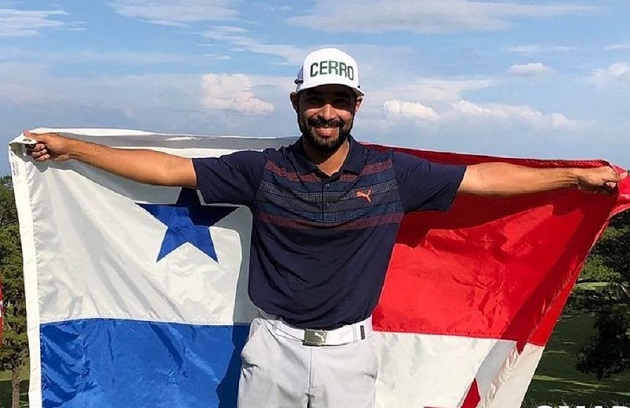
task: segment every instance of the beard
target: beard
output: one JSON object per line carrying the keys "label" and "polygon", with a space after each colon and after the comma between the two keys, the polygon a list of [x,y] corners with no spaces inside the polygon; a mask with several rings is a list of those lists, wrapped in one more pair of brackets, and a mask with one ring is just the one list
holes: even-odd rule
{"label": "beard", "polygon": [[[320,118],[311,118],[313,119],[298,120],[298,125],[306,143],[319,152],[329,154],[336,152],[344,143],[349,138],[353,123],[351,119],[348,123],[338,119],[327,121]],[[315,128],[338,128],[339,135],[335,138],[322,138],[318,136]]]}

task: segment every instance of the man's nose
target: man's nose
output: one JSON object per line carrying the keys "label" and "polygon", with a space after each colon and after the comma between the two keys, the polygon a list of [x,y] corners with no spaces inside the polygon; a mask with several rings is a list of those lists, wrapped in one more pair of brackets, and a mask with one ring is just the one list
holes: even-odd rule
{"label": "man's nose", "polygon": [[327,120],[331,120],[335,118],[336,117],[336,113],[334,108],[333,107],[330,103],[327,103],[322,106],[320,111],[319,114],[323,119]]}

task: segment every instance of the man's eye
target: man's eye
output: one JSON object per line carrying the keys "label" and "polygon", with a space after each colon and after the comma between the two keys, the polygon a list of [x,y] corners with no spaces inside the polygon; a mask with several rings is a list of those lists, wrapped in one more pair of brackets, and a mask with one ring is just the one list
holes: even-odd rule
{"label": "man's eye", "polygon": [[346,98],[338,98],[334,100],[333,100],[332,104],[336,107],[342,107],[344,108],[350,106],[350,100]]}
{"label": "man's eye", "polygon": [[323,104],[323,98],[319,97],[312,96],[307,98],[307,102],[310,104]]}

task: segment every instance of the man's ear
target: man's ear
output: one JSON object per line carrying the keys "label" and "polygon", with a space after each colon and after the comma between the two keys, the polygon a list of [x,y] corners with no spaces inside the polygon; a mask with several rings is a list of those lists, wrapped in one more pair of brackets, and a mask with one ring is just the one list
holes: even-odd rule
{"label": "man's ear", "polygon": [[356,99],[355,104],[355,113],[359,111],[361,105],[363,100],[363,97],[358,96]]}
{"label": "man's ear", "polygon": [[299,100],[299,95],[295,92],[291,92],[290,95],[290,99],[293,107],[296,112],[298,112]]}

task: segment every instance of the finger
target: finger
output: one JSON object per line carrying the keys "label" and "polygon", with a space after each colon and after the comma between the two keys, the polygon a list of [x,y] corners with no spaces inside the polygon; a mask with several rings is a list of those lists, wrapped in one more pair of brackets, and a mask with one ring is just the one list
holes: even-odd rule
{"label": "finger", "polygon": [[619,181],[623,180],[626,176],[627,178],[627,173],[626,171],[618,172],[615,169],[614,172],[614,180],[618,182]]}
{"label": "finger", "polygon": [[50,159],[50,155],[49,154],[45,154],[37,157],[34,157],[34,160],[40,162],[46,161],[46,160]]}
{"label": "finger", "polygon": [[35,133],[31,132],[28,130],[24,130],[22,133],[24,136],[37,142],[42,142],[46,140],[51,133]]}
{"label": "finger", "polygon": [[34,141],[37,141],[39,135],[35,133],[33,133],[28,130],[24,130],[22,133],[24,137],[30,139]]}
{"label": "finger", "polygon": [[601,195],[612,195],[614,191],[614,189],[612,189],[604,185],[603,186],[595,188],[594,188],[588,192]]}
{"label": "finger", "polygon": [[38,152],[46,149],[46,145],[41,143],[37,143],[37,144],[27,146],[27,150],[32,150],[30,151]]}
{"label": "finger", "polygon": [[41,151],[46,149],[46,145],[39,143],[31,145],[26,146],[28,147],[26,148],[29,149],[33,151]]}
{"label": "finger", "polygon": [[607,166],[608,174],[608,175],[606,178],[611,181],[616,181],[620,180],[619,175],[615,169],[611,166]]}
{"label": "finger", "polygon": [[22,133],[25,136],[36,137],[42,135],[46,135],[50,134],[49,132],[43,133],[38,133],[32,132],[29,130],[23,130]]}
{"label": "finger", "polygon": [[627,171],[624,171],[620,172],[615,172],[614,177],[611,178],[611,181],[613,181],[617,183],[628,177],[628,173]]}
{"label": "finger", "polygon": [[610,191],[614,190],[617,186],[617,183],[615,182],[605,182],[604,184],[604,188],[609,191]]}
{"label": "finger", "polygon": [[44,154],[48,153],[48,151],[46,147],[46,145],[39,143],[40,144],[30,145],[26,145],[26,153],[32,157],[38,157]]}
{"label": "finger", "polygon": [[29,153],[33,158],[37,158],[41,157],[45,155],[49,155],[49,153],[47,149],[41,149],[37,150],[34,150]]}

